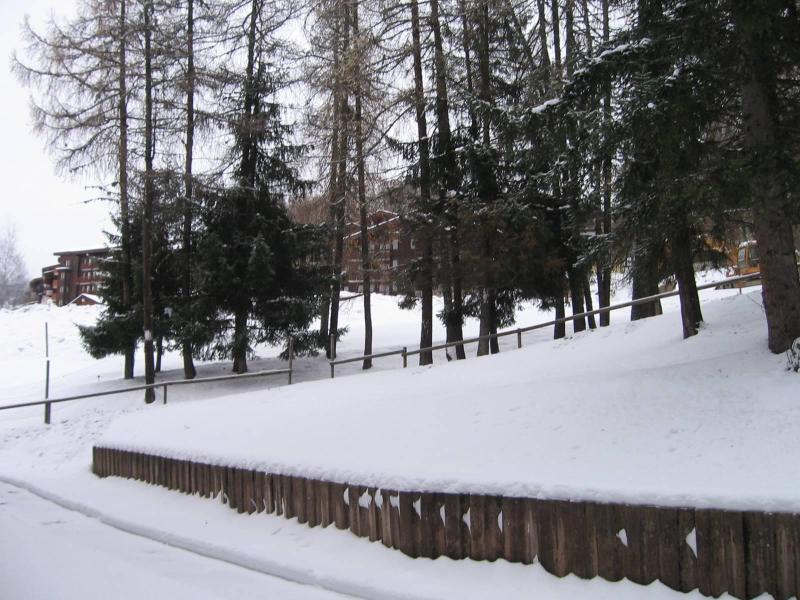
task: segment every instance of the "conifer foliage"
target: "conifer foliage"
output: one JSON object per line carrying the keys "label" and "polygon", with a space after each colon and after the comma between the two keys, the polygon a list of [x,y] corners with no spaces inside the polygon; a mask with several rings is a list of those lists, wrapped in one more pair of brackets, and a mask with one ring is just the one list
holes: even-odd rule
{"label": "conifer foliage", "polygon": [[[367,355],[372,352],[371,283],[377,276],[369,215],[391,192],[404,198],[395,207],[412,234],[416,255],[406,267],[391,266],[408,304],[421,304],[420,345],[431,345],[435,317],[444,323],[448,342],[462,341],[464,317],[477,317],[483,335],[513,324],[517,303],[533,299],[563,316],[593,309],[610,305],[613,276],[629,277],[635,298],[653,295],[669,280],[678,284],[684,337],[700,334],[703,317],[695,282],[695,266],[712,258],[734,229],[759,243],[769,349],[783,353],[800,334],[800,284],[793,227],[800,223],[800,2],[796,0],[434,0],[399,4],[382,0],[322,0],[307,7],[285,0],[80,0],[74,18],[27,31],[27,46],[13,64],[21,80],[32,88],[35,125],[46,137],[62,170],[103,178],[118,230],[108,238],[113,250],[102,292],[107,306],[103,320],[82,332],[92,355],[124,354],[126,376],[132,377],[134,348],[145,346],[146,379],[151,382],[165,347],[183,351],[185,377],[194,377],[193,357],[231,358],[234,372],[244,372],[255,344],[295,342],[295,350],[335,352],[344,271],[357,262],[362,275]],[[286,210],[301,199],[319,204],[324,223],[299,226]],[[657,315],[661,307],[657,301],[632,308],[632,320]],[[479,343],[478,355],[500,351],[496,338]],[[572,331],[596,327],[594,317],[573,319]],[[355,237],[360,246],[357,260],[344,256]],[[433,294],[443,295],[443,311],[434,316]],[[560,322],[552,333],[562,338],[569,329]],[[420,352],[421,365],[433,361],[431,352]],[[465,346],[455,345],[455,358],[465,358]]]}

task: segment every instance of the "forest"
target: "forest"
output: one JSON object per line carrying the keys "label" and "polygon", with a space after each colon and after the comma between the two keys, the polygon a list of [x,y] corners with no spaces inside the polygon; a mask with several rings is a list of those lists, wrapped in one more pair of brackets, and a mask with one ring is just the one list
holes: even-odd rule
{"label": "forest", "polygon": [[[63,175],[99,182],[99,195],[112,206],[115,230],[107,234],[112,253],[101,294],[107,307],[98,325],[81,329],[91,355],[123,354],[125,378],[133,377],[135,351],[143,344],[146,382],[153,383],[163,348],[181,349],[186,378],[194,378],[196,359],[231,359],[235,373],[243,373],[256,343],[292,344],[298,353],[331,352],[330,339],[345,332],[339,326],[345,225],[358,223],[366,332],[363,354],[372,353],[369,214],[400,190],[403,220],[413,229],[418,255],[403,274],[404,304],[421,306],[420,347],[431,347],[434,319],[445,323],[448,343],[460,341],[465,317],[478,317],[482,336],[513,324],[516,306],[534,299],[560,317],[610,305],[612,275],[629,277],[635,299],[653,295],[667,278],[678,283],[683,337],[698,335],[703,317],[695,281],[696,262],[723,264],[727,243],[753,238],[758,242],[769,350],[784,353],[800,335],[800,291],[793,228],[800,220],[800,2],[794,0],[320,0],[77,0],[74,14],[37,28],[25,23],[25,44],[12,59],[16,75],[30,90],[34,123]],[[573,320],[573,331],[610,324],[607,313]],[[632,320],[658,314],[656,302],[632,308]],[[498,352],[496,337],[480,342],[478,355]],[[434,315],[433,294],[442,295],[444,310]],[[299,212],[314,212],[318,219],[295,219]],[[432,363],[431,352],[422,352],[419,364]],[[553,336],[567,335],[563,322]]]}

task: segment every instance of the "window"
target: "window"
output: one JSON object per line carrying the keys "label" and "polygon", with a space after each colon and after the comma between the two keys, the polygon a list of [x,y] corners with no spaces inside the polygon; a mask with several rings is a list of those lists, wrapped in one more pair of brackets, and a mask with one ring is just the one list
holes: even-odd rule
{"label": "window", "polygon": [[397,268],[399,266],[399,262],[398,259],[393,259],[392,262],[392,266],[393,268]]}
{"label": "window", "polygon": [[394,239],[393,241],[392,239],[392,249],[394,250],[398,250],[399,248],[399,241],[398,239]]}
{"label": "window", "polygon": [[416,240],[413,238],[411,238],[410,243],[410,247],[411,249],[415,249],[416,247]]}
{"label": "window", "polygon": [[751,266],[757,266],[759,263],[758,247],[754,244],[749,246],[749,261]]}

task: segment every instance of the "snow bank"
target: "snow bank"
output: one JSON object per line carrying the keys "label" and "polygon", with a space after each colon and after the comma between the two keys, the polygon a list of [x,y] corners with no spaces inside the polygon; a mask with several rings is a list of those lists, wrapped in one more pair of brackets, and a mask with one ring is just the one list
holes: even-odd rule
{"label": "snow bank", "polygon": [[784,369],[785,359],[766,351],[764,318],[758,293],[729,296],[703,305],[707,323],[697,337],[681,340],[678,313],[635,323],[623,323],[554,343],[540,344],[491,357],[440,366],[370,374],[173,406],[160,406],[122,417],[107,430],[99,445],[219,464],[399,490],[499,494],[510,496],[737,509],[800,511],[800,497],[795,484],[800,473],[800,438],[796,434],[800,421],[800,378]]}

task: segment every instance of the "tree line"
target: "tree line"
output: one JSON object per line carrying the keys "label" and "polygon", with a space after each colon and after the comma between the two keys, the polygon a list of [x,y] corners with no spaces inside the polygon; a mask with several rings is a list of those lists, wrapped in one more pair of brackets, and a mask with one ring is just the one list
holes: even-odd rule
{"label": "tree line", "polygon": [[[114,258],[108,265],[105,318],[82,333],[93,354],[123,353],[126,377],[132,376],[134,349],[144,343],[146,380],[151,383],[164,342],[183,351],[185,377],[194,377],[193,357],[232,358],[234,372],[245,372],[253,343],[282,343],[291,334],[301,352],[324,348],[338,335],[345,234],[348,218],[359,226],[367,355],[372,352],[370,210],[381,191],[396,185],[408,190],[405,217],[411,224],[420,254],[404,273],[406,304],[421,304],[420,346],[431,346],[434,318],[444,322],[448,343],[462,340],[465,317],[478,317],[482,336],[513,323],[516,305],[533,298],[562,317],[594,308],[590,282],[597,281],[597,306],[610,305],[612,272],[621,271],[631,278],[634,298],[655,294],[665,277],[678,282],[684,337],[695,335],[702,320],[693,263],[712,254],[728,227],[747,224],[759,245],[769,349],[783,353],[800,334],[800,293],[792,226],[798,223],[800,4],[795,0],[411,0],[324,0],[305,6],[286,0],[80,0],[74,18],[50,22],[42,32],[27,26],[27,49],[14,61],[18,76],[32,88],[35,121],[64,172],[87,172],[104,180],[115,209]],[[288,218],[287,208],[307,197],[325,205],[324,224],[301,225]],[[633,320],[657,314],[658,303],[633,307]],[[480,342],[478,354],[498,352],[496,338]],[[574,331],[597,326],[592,317],[573,320]],[[433,294],[442,293],[444,310],[434,315]],[[430,353],[420,354],[421,365],[433,361]]]}

